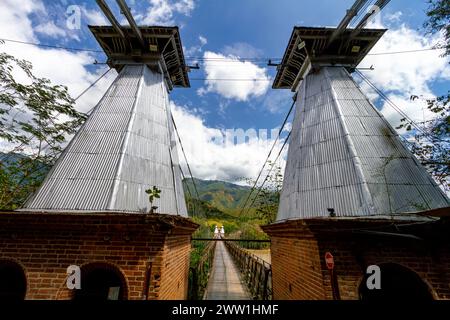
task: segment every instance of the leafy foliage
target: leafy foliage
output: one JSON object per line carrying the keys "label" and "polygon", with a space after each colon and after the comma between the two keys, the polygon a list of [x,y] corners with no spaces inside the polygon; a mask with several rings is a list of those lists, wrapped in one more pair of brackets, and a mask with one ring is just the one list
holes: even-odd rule
{"label": "leafy foliage", "polygon": [[[435,114],[435,118],[424,123],[422,130],[414,130],[409,122],[405,119],[401,119],[401,125],[397,128],[403,128],[413,133],[414,141],[410,142],[410,149],[416,156],[438,183],[446,192],[450,192],[449,172],[450,158],[450,90],[447,93],[434,99],[426,99],[427,109]],[[424,24],[424,26],[429,33],[434,33],[443,32],[445,41],[438,46],[446,49],[444,56],[450,55],[450,2],[446,0],[429,0],[429,7],[426,14],[428,18]],[[418,100],[420,96],[412,95],[411,100]]]}
{"label": "leafy foliage", "polygon": [[223,219],[233,219],[234,217],[228,213],[222,210],[215,207],[211,202],[190,197],[185,193],[186,200],[188,211],[189,216],[194,217],[204,218]]}
{"label": "leafy foliage", "polygon": [[424,26],[429,33],[443,32],[444,36],[444,43],[439,44],[439,47],[447,49],[444,55],[450,55],[450,2],[447,0],[428,0],[429,7],[426,13],[428,18],[424,25]]}
{"label": "leafy foliage", "polygon": [[[249,212],[255,211],[257,217],[261,219],[266,223],[271,223],[275,221],[278,210],[280,195],[281,190],[283,182],[283,176],[282,172],[281,167],[273,162],[268,161],[268,174],[265,182],[262,188],[256,189],[253,194],[251,200],[251,204],[252,202],[255,210],[249,210]],[[247,181],[250,185],[254,185],[254,181],[248,178]]]}
{"label": "leafy foliage", "polygon": [[[447,95],[441,96],[435,99],[427,99],[426,101],[428,110],[432,112],[437,116],[432,120],[425,122],[421,130],[415,130],[408,121],[407,119],[401,119],[401,124],[396,128],[402,128],[413,133],[413,141],[409,141],[409,145],[410,149],[442,188],[449,193],[450,189],[449,175],[450,171],[450,138],[450,90]],[[412,96],[411,99],[416,100],[419,96]]]}
{"label": "leafy foliage", "polygon": [[[208,203],[215,208],[230,215],[238,215],[240,205],[244,202],[250,190],[249,186],[242,186],[222,181],[212,180],[208,180],[194,179],[201,199],[200,200]],[[185,190],[185,194],[188,194],[187,189],[189,187],[192,192],[194,190],[192,179],[186,179],[184,182]]]}
{"label": "leafy foliage", "polygon": [[155,186],[152,187],[152,188],[145,190],[145,193],[147,193],[149,198],[149,201],[151,206],[150,213],[154,213],[154,209],[155,211],[158,207],[157,206],[153,206],[153,203],[155,199],[159,199],[160,198],[161,190],[159,189]]}
{"label": "leafy foliage", "polygon": [[[268,237],[259,226],[273,222],[276,218],[279,200],[283,179],[281,168],[270,161],[268,169],[269,174],[259,194],[255,190],[247,205],[253,204],[245,214],[239,215],[240,209],[247,197],[250,191],[250,187],[246,186],[242,186],[220,181],[208,181],[195,179],[201,200],[187,198],[187,203],[190,217],[195,212],[194,221],[200,224],[199,228],[193,236],[202,238],[207,237],[212,237],[215,225],[224,227],[227,237],[238,239],[246,239],[267,240]],[[264,249],[269,247],[269,243],[259,242],[238,242],[241,247],[252,249]],[[198,259],[197,255],[203,250],[203,244],[194,242],[194,250],[192,254],[193,263]],[[193,189],[192,182],[189,178],[184,181],[185,191],[187,187]],[[242,179],[250,185],[255,183],[250,179]]]}
{"label": "leafy foliage", "polygon": [[[413,141],[408,141],[410,149],[433,177],[436,181],[446,192],[450,192],[449,172],[450,158],[450,90],[447,93],[434,99],[425,99],[428,110],[435,114],[435,117],[431,120],[424,122],[420,130],[413,128],[412,123],[406,119],[401,119],[401,124],[396,129],[404,128],[407,131],[411,132],[413,136]],[[439,44],[439,46],[446,49],[444,56],[450,55],[450,2],[443,0],[429,0],[429,7],[427,13],[428,18],[424,24],[424,26],[429,33],[434,33],[443,32],[444,36],[444,43]],[[410,99],[414,101],[423,99],[418,95],[412,95]]]}
{"label": "leafy foliage", "polygon": [[[41,183],[48,168],[52,165],[59,155],[67,136],[75,133],[77,129],[86,119],[86,115],[75,110],[74,103],[68,92],[67,87],[53,84],[48,79],[36,77],[33,73],[32,66],[30,62],[16,58],[6,53],[0,53],[0,139],[3,145],[9,151],[0,156],[0,188],[1,192],[0,201],[0,209],[14,209],[20,206],[25,200]],[[24,154],[25,156],[13,161],[9,161],[12,155]],[[18,76],[24,81],[17,81]]]}
{"label": "leafy foliage", "polygon": [[25,202],[29,195],[31,195],[40,185],[49,169],[49,166],[41,162],[22,155],[13,155],[1,153],[0,158],[4,158],[0,164],[0,209],[16,209]]}
{"label": "leafy foliage", "polygon": [[[240,225],[239,239],[265,240],[268,240],[269,238],[267,234],[263,232],[259,225],[264,223],[260,220],[258,224],[254,222],[258,222],[254,220],[249,222],[245,222]],[[270,247],[270,244],[267,242],[253,242],[241,241],[243,242],[238,242],[239,246],[248,249],[266,249]]]}
{"label": "leafy foliage", "polygon": [[[254,207],[250,209],[247,215],[238,215],[237,210],[246,198],[250,189],[251,188],[220,181],[208,181],[195,179],[198,190],[201,198],[210,200],[187,199],[189,214],[200,226],[193,236],[195,238],[212,238],[215,226],[224,226],[226,236],[230,238],[253,239],[268,239],[267,235],[263,232],[259,225],[268,223],[268,219],[264,218],[265,214],[270,210],[271,216],[275,219],[277,208],[277,200],[273,192],[275,189],[279,194],[281,187],[281,175],[279,167],[271,175],[270,181],[266,182],[267,186],[267,192],[271,195],[271,199],[263,199],[265,193],[261,193],[258,197],[259,201],[255,201]],[[234,195],[238,194],[227,205],[228,208],[222,209],[215,207],[216,201],[223,194]],[[194,241],[192,255],[191,254],[192,263],[196,262],[205,246],[205,242],[199,241]],[[245,248],[257,249],[268,248],[269,243],[251,242],[239,242],[239,245]],[[184,182],[185,187],[191,183],[187,178]],[[209,194],[211,197],[204,197]],[[195,217],[193,215],[195,208]]]}

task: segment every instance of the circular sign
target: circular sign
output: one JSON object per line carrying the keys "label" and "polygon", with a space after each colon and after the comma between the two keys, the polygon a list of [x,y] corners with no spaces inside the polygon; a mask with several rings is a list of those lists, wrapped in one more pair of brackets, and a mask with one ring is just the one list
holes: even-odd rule
{"label": "circular sign", "polygon": [[334,260],[333,256],[330,252],[326,252],[325,255],[325,259],[326,265],[329,270],[332,270],[334,267]]}

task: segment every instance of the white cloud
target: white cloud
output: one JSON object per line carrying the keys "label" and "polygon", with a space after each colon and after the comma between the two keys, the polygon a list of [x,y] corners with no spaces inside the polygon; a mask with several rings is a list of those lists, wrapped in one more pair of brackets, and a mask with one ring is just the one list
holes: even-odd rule
{"label": "white cloud", "polygon": [[136,20],[140,23],[151,25],[174,25],[174,14],[180,14],[189,16],[195,7],[195,3],[194,0],[149,0],[150,6],[145,14],[146,15],[138,14],[136,16]]}
{"label": "white cloud", "polygon": [[226,115],[226,111],[230,104],[230,100],[224,100],[226,99],[219,101],[218,112],[219,115],[223,117],[227,116]]}
{"label": "white cloud", "polygon": [[230,55],[238,57],[242,59],[249,58],[254,58],[261,57],[263,53],[263,51],[254,47],[247,43],[243,42],[237,42],[230,45],[228,45],[223,48],[222,53],[225,55]]}
{"label": "white cloud", "polygon": [[110,24],[101,11],[97,10],[93,10],[87,9],[84,5],[82,8],[82,13],[87,20],[88,25],[110,25]]}
{"label": "white cloud", "polygon": [[[36,76],[48,78],[55,84],[67,85],[70,94],[75,97],[88,87],[89,84],[93,82],[105,71],[104,68],[92,71],[86,68],[91,65],[95,58],[91,53],[81,52],[73,52],[57,49],[50,49],[7,42],[4,44],[0,45],[0,50],[8,53],[18,58],[30,61],[33,65],[33,72]],[[31,14],[41,14],[45,13],[45,8],[41,1],[33,0],[23,0],[20,5],[16,5],[12,0],[10,5],[5,5],[0,12],[0,37],[32,42],[38,42],[37,32],[32,28]],[[115,72],[110,72],[108,76],[103,79],[94,87],[87,92],[76,104],[77,109],[84,112],[92,108],[99,100],[102,94],[113,80]]]}
{"label": "white cloud", "polygon": [[403,15],[404,14],[400,11],[396,11],[398,12],[388,14],[384,17],[389,21],[392,22],[396,22],[400,21],[400,20]]}
{"label": "white cloud", "polygon": [[287,112],[287,111],[293,100],[291,99],[294,94],[289,90],[273,90],[268,92],[263,101],[263,105],[269,112],[274,114]]}
{"label": "white cloud", "polygon": [[[409,96],[402,94],[391,94],[387,97],[396,105],[400,107],[402,111],[408,115],[412,120],[421,126],[425,121],[433,119],[437,115],[427,110],[427,105],[425,100],[421,99],[412,101]],[[395,127],[401,123],[399,119],[403,118],[392,106],[388,105],[388,102],[384,102],[381,111],[386,119]],[[407,132],[404,128],[398,131],[400,132],[398,133],[403,134]],[[433,94],[429,93],[428,97]]]}
{"label": "white cloud", "polygon": [[[171,107],[183,144],[185,150],[194,176],[203,179],[215,179],[238,183],[240,178],[256,178],[257,175],[273,143],[272,136],[274,138],[279,129],[274,128],[269,139],[262,138],[263,134],[258,133],[253,129],[229,129],[238,132],[244,132],[247,136],[247,142],[241,141],[245,138],[239,136],[240,141],[231,139],[232,135],[225,133],[230,130],[221,130],[206,126],[202,118],[192,113],[185,107],[178,106],[171,102]],[[278,152],[283,142],[278,141],[277,145],[272,154],[272,159]],[[280,157],[279,164],[284,168],[285,162],[284,157]],[[287,148],[282,151],[286,152]],[[183,170],[187,172],[185,167]]]}
{"label": "white cloud", "polygon": [[[375,84],[391,90],[396,90],[407,91],[412,93],[416,90],[415,94],[420,93],[428,88],[429,83],[437,78],[450,79],[450,71],[447,59],[440,57],[441,51],[427,51],[403,54],[381,55],[368,55],[360,65],[368,66],[373,65],[377,69],[367,74]],[[398,29],[388,30],[372,50],[371,53],[381,52],[393,52],[409,50],[419,50],[431,48],[437,43],[439,37],[424,37],[416,31],[402,24]]]}
{"label": "white cloud", "polygon": [[64,29],[63,29],[59,27],[52,21],[48,21],[45,23],[39,24],[39,25],[35,27],[34,31],[38,33],[46,35],[53,38],[64,37],[67,35]]}
{"label": "white cloud", "polygon": [[[199,34],[198,41],[199,39],[199,44],[183,50],[186,57],[188,57],[192,56],[196,54],[200,54],[202,51],[203,47],[207,44],[207,40],[204,36],[200,35]],[[198,61],[197,60],[193,60],[194,63]]]}
{"label": "white cloud", "polygon": [[206,45],[207,43],[207,39],[201,35],[199,36],[199,40],[202,46]]}
{"label": "white cloud", "polygon": [[[426,110],[424,100],[409,101],[410,95],[416,95],[431,98],[435,97],[430,85],[437,80],[450,81],[450,68],[448,58],[441,57],[442,51],[438,50],[433,50],[411,53],[384,55],[369,55],[373,53],[392,52],[427,49],[432,47],[439,41],[441,36],[424,36],[419,31],[410,28],[403,23],[388,30],[362,62],[360,67],[374,66],[374,71],[363,72],[380,90],[384,92],[409,116],[414,120],[421,121],[431,119],[435,115]],[[399,125],[400,115],[385,103],[381,110],[384,116],[395,126]],[[387,17],[387,22],[396,21],[401,17],[402,13],[398,12]],[[363,84],[362,88],[373,101],[377,96]],[[389,27],[390,24],[371,23],[370,27]],[[446,92],[438,92],[442,94]]]}
{"label": "white cloud", "polygon": [[195,5],[194,0],[180,0],[174,2],[173,5],[176,11],[185,15],[189,15],[193,10],[195,7]]}
{"label": "white cloud", "polygon": [[21,1],[20,5],[14,0],[4,0],[2,4],[2,10],[0,10],[0,33],[4,38],[15,39],[15,40],[36,41],[36,38],[34,34],[31,21],[28,17],[29,14],[34,13],[45,13],[45,8],[41,1],[37,1],[27,0]]}
{"label": "white cloud", "polygon": [[270,85],[270,79],[265,68],[259,67],[252,62],[240,60],[238,56],[228,55],[206,51],[203,56],[204,60],[204,68],[206,76],[205,87],[198,90],[198,94],[202,95],[209,92],[214,92],[226,98],[241,101],[246,101],[251,97],[256,97],[261,96],[266,93]]}

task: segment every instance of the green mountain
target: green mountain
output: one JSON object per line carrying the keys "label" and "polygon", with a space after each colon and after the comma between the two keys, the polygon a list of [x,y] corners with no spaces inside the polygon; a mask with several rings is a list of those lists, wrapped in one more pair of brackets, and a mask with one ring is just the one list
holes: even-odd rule
{"label": "green mountain", "polygon": [[[204,180],[193,178],[201,200],[221,211],[231,215],[236,215],[247,198],[251,188],[247,186],[242,186],[222,181],[214,180]],[[185,179],[184,184],[185,196],[189,195],[187,188],[189,188],[193,197],[196,198],[192,179]]]}
{"label": "green mountain", "polygon": [[[268,223],[255,213],[256,207],[254,206],[244,214],[240,214],[242,205],[246,200],[251,189],[250,187],[242,186],[226,182],[214,180],[204,180],[193,178],[201,200],[196,199],[192,179],[187,179],[183,180],[189,215],[194,221],[200,225],[193,238],[212,238],[214,227],[220,225],[224,226],[227,235],[233,238],[258,239],[268,239],[267,235],[261,230],[260,225]],[[259,249],[268,248],[268,243],[244,243],[239,244],[246,248]],[[200,252],[204,249],[203,242],[194,242],[195,252]],[[194,199],[189,197],[188,186]]]}

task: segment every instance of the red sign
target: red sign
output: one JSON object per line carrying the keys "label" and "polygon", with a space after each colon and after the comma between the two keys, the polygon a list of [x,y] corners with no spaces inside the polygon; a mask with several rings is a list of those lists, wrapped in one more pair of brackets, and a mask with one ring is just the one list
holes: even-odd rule
{"label": "red sign", "polygon": [[329,270],[332,270],[334,267],[334,260],[333,256],[330,252],[326,252],[325,255],[325,259],[326,265]]}

